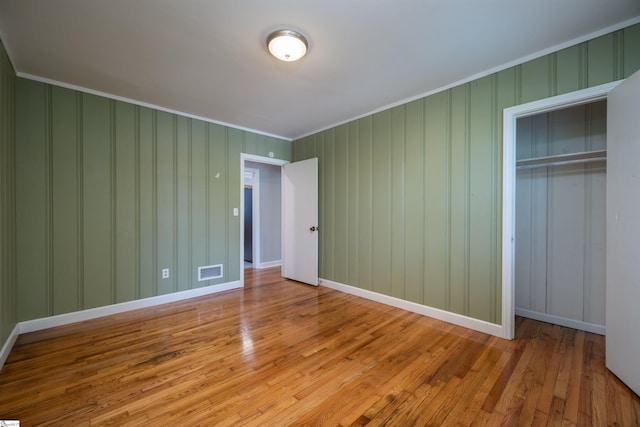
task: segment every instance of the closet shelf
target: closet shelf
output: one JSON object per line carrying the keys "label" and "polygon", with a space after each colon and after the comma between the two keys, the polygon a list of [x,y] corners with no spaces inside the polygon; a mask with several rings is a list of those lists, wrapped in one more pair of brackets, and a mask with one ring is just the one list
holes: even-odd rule
{"label": "closet shelf", "polygon": [[592,162],[606,160],[607,150],[598,150],[592,151],[559,155],[525,159],[516,161],[516,169],[527,169],[543,167],[558,166],[572,164]]}

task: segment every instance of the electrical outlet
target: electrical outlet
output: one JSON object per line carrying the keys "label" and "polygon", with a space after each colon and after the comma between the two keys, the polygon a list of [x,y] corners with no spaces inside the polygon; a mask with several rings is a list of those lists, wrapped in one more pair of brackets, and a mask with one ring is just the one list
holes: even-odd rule
{"label": "electrical outlet", "polygon": [[170,272],[169,268],[165,268],[163,269],[162,270],[162,278],[165,279],[170,277]]}

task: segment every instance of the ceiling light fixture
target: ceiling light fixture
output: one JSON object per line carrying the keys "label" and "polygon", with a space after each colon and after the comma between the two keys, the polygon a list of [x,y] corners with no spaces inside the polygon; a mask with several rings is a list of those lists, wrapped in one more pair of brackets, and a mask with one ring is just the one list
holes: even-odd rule
{"label": "ceiling light fixture", "polygon": [[292,30],[283,29],[272,32],[267,38],[267,47],[269,51],[273,56],[282,61],[289,62],[297,61],[305,55],[308,47],[307,39],[301,34]]}

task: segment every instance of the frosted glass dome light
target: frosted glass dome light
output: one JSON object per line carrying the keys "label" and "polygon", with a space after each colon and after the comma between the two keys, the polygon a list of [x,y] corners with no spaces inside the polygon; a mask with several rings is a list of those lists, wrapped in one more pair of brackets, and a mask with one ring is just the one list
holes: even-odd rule
{"label": "frosted glass dome light", "polygon": [[269,51],[273,56],[282,61],[289,62],[297,61],[305,55],[308,47],[307,39],[300,33],[290,30],[279,30],[270,34],[267,39],[267,46]]}

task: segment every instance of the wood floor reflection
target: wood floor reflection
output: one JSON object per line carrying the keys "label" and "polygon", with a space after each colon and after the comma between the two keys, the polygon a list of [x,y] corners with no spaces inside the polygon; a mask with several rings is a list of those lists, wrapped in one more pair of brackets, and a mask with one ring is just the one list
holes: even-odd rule
{"label": "wood floor reflection", "polygon": [[516,340],[507,341],[322,287],[317,288],[282,279],[278,269],[246,270],[246,288],[21,335],[0,374],[0,417],[20,419],[23,425],[178,425],[185,426],[384,425],[403,426],[426,425],[613,425],[632,426],[640,424],[640,399],[604,368],[604,337],[518,317]]}

